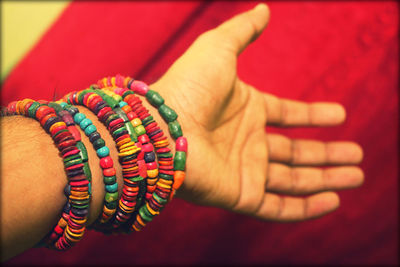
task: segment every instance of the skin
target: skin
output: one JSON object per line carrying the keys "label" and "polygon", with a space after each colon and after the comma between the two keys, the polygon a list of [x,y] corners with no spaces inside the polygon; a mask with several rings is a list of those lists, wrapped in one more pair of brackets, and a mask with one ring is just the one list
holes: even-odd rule
{"label": "skin", "polygon": [[[345,110],[339,103],[305,103],[281,98],[261,92],[239,79],[236,69],[238,55],[261,34],[269,20],[269,8],[261,3],[256,8],[238,15],[215,28],[200,35],[192,45],[151,88],[159,92],[165,98],[165,102],[179,114],[179,121],[189,142],[186,179],[176,196],[197,204],[215,206],[261,219],[283,222],[305,220],[322,216],[338,208],[340,197],[333,191],[358,187],[364,182],[363,170],[353,165],[359,164],[363,156],[360,146],[352,142],[323,142],[316,140],[294,140],[281,135],[265,132],[265,126],[287,127],[312,126],[322,127],[340,125],[345,119]],[[9,129],[1,133],[1,151],[7,151],[7,157],[2,156],[1,181],[1,203],[8,203],[1,208],[1,231],[2,261],[18,254],[38,243],[52,228],[57,221],[65,199],[62,192],[66,182],[63,165],[57,155],[58,151],[48,134],[32,119],[17,116],[1,118],[1,129]],[[92,170],[93,196],[88,223],[92,223],[101,212],[104,194],[104,187],[98,158],[87,137],[81,132],[83,141],[89,153],[89,162]],[[89,110],[79,106],[80,111],[92,120],[108,146],[114,162],[118,162],[117,152],[112,139],[105,128]],[[164,131],[168,133],[167,127],[155,109],[143,102]],[[122,191],[122,176],[119,164],[115,164],[120,194]],[[321,165],[330,167],[322,169]]]}

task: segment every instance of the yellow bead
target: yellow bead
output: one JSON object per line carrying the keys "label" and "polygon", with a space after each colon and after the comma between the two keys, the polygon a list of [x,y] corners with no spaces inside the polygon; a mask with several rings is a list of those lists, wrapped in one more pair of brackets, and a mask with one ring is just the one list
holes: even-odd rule
{"label": "yellow bead", "polygon": [[164,185],[168,186],[172,186],[173,182],[173,180],[167,180],[160,178],[158,181],[158,183],[164,184]]}
{"label": "yellow bead", "polygon": [[148,203],[146,203],[146,206],[149,212],[153,215],[157,215],[161,212],[158,211],[155,211],[150,207]]}
{"label": "yellow bead", "polygon": [[147,170],[147,176],[150,178],[156,178],[158,175],[158,169],[154,169],[152,170]]}
{"label": "yellow bead", "polygon": [[113,87],[116,87],[116,78],[114,77],[111,78],[111,83]]}
{"label": "yellow bead", "polygon": [[131,139],[129,139],[130,141],[123,144],[123,145],[119,146],[118,145],[119,149],[124,149],[130,147],[136,147],[135,142],[132,142]]}
{"label": "yellow bead", "polygon": [[131,123],[133,127],[138,127],[136,126],[142,125],[142,120],[141,122],[140,118],[136,118],[132,120],[131,119]]}
{"label": "yellow bead", "polygon": [[158,141],[154,143],[154,146],[158,148],[165,147],[169,145],[168,140],[166,139],[164,140]]}
{"label": "yellow bead", "polygon": [[162,183],[160,183],[160,179],[157,183],[157,186],[160,187],[167,189],[170,189],[172,187],[170,185],[166,185]]}

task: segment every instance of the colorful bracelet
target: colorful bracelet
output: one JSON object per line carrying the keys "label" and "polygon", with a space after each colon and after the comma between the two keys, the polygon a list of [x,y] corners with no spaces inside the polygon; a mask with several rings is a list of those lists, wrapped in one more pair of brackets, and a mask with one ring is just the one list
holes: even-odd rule
{"label": "colorful bracelet", "polygon": [[123,172],[124,184],[123,191],[130,194],[129,198],[124,196],[124,194],[121,196],[117,210],[111,220],[103,226],[102,231],[107,232],[116,229],[131,217],[136,204],[136,198],[143,190],[143,178],[139,175],[137,163],[137,155],[140,150],[132,140],[126,129],[122,119],[118,116],[101,96],[91,90],[82,90],[84,91],[69,93],[62,99],[69,104],[79,104],[84,105],[97,115],[100,120],[107,128],[111,134],[115,142],[118,151],[119,161],[121,164]]}
{"label": "colorful bracelet", "polygon": [[84,234],[90,200],[89,187],[90,183],[84,173],[82,159],[80,154],[81,152],[76,146],[76,141],[61,117],[56,114],[55,110],[44,103],[36,102],[30,99],[23,99],[25,100],[11,102],[8,107],[8,113],[11,114],[23,115],[38,120],[46,132],[50,134],[62,156],[68,179],[68,185],[71,190],[65,195],[68,195],[68,201],[63,210],[61,218],[53,230],[46,239],[46,244],[58,250],[66,250],[78,242]]}
{"label": "colorful bracelet", "polygon": [[104,199],[103,212],[101,216],[94,224],[91,228],[96,228],[96,224],[101,224],[106,222],[112,217],[115,212],[118,199],[118,184],[116,178],[116,172],[112,158],[108,155],[109,153],[109,148],[106,146],[105,141],[101,136],[97,129],[90,119],[88,118],[82,113],[72,110],[72,106],[67,104],[64,102],[60,102],[61,107],[66,111],[72,116],[72,123],[74,122],[79,125],[81,129],[89,139],[93,146],[100,160],[100,166],[102,170],[104,185],[105,183],[105,195]]}
{"label": "colorful bracelet", "polygon": [[[174,194],[170,192],[177,190],[184,180],[187,148],[187,143],[186,138],[182,136],[181,128],[177,120],[177,114],[170,108],[164,104],[164,100],[157,92],[150,90],[145,83],[118,75],[115,77],[108,77],[98,81],[97,85],[101,88],[110,88],[122,97],[125,102],[129,104],[143,122],[143,125],[148,127],[148,131],[154,146],[159,149],[156,150],[158,158],[164,159],[160,163],[159,179],[156,185],[156,189],[151,198],[146,204],[140,207],[136,219],[132,225],[132,229],[139,231],[156,215],[161,211],[163,207]],[[160,114],[168,124],[170,133],[176,140],[176,153],[173,161],[172,156],[168,147],[168,141],[153,119],[150,115],[147,109],[143,107],[139,101],[132,96],[133,92],[146,97],[149,103],[157,108]],[[174,166],[173,171],[171,167]]]}

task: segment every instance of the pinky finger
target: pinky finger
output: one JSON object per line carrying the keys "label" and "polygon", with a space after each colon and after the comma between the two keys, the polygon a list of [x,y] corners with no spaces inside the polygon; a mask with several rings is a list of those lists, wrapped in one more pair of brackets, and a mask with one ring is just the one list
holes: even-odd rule
{"label": "pinky finger", "polygon": [[255,216],[264,220],[269,220],[282,222],[301,221],[320,217],[337,209],[340,203],[338,195],[333,192],[323,192],[303,198],[299,197],[280,196],[276,194],[270,193],[265,194],[263,202]]}

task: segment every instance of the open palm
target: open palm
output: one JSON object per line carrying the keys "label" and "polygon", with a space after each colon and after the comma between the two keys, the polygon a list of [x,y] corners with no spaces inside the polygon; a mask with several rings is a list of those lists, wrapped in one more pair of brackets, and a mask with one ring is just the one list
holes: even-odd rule
{"label": "open palm", "polygon": [[[339,204],[339,199],[336,193],[328,191],[357,187],[363,182],[363,172],[356,166],[335,166],[325,169],[315,167],[315,165],[347,165],[360,163],[362,156],[362,150],[357,144],[349,142],[332,142],[326,143],[308,140],[292,140],[284,136],[266,133],[265,125],[284,126],[329,126],[343,123],[346,113],[341,105],[333,103],[305,103],[278,98],[272,95],[262,93],[239,79],[236,72],[237,56],[263,31],[269,19],[269,9],[264,5],[259,5],[254,9],[236,16],[216,28],[201,35],[192,45],[152,87],[163,92],[169,105],[176,109],[185,134],[190,142],[187,166],[187,178],[177,195],[195,203],[215,206],[269,220],[288,221],[303,220],[320,216],[337,208]],[[306,197],[295,196],[303,194],[313,194]],[[282,196],[278,194],[292,195],[294,196]]]}

